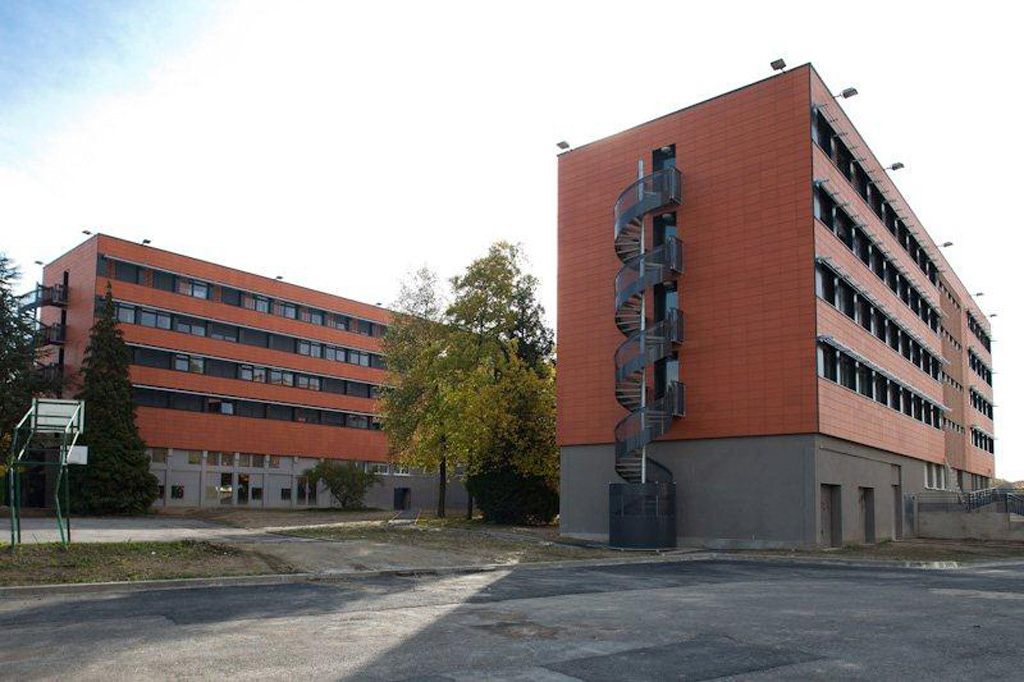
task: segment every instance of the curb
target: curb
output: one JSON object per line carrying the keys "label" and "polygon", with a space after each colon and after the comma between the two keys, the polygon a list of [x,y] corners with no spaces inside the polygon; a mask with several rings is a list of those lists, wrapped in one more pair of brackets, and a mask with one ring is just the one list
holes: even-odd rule
{"label": "curb", "polygon": [[0,587],[0,598],[39,597],[66,594],[104,594],[218,587],[242,587],[267,586],[302,583],[327,583],[378,577],[410,577],[462,575],[500,571],[526,571],[556,568],[598,568],[608,566],[668,563],[710,562],[765,564],[800,566],[922,570],[949,570],[1002,567],[1024,565],[1022,561],[983,562],[975,563],[924,561],[822,559],[806,557],[760,556],[694,549],[649,556],[534,562],[523,564],[489,564],[431,567],[400,567],[370,570],[349,569],[315,572],[238,576],[88,583],[72,583]]}
{"label": "curb", "polygon": [[805,566],[831,566],[865,568],[895,568],[919,570],[949,570],[979,567],[980,564],[967,563],[952,561],[918,561],[879,559],[831,559],[795,556],[752,555],[727,553],[717,553],[713,559],[720,561],[730,561],[752,563],[775,563]]}
{"label": "curb", "polygon": [[438,567],[400,567],[372,570],[345,570],[205,578],[194,578],[86,583],[70,583],[0,587],[0,598],[39,597],[63,594],[91,594],[239,586],[266,586],[301,583],[338,582],[345,580],[380,577],[409,577],[459,575],[507,570],[533,570],[549,568],[570,568],[612,566],[625,564],[660,563],[678,563],[714,559],[712,555],[702,552],[645,557],[630,557],[538,562],[523,564],[488,564]]}

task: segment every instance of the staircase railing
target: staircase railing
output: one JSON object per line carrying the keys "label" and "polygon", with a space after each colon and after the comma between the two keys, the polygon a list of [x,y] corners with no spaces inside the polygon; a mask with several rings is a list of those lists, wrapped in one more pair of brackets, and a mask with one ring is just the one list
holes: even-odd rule
{"label": "staircase railing", "polygon": [[678,310],[669,310],[664,318],[649,325],[647,321],[645,291],[651,287],[671,281],[683,271],[683,244],[673,236],[654,248],[647,248],[644,237],[644,222],[647,215],[681,203],[682,176],[676,168],[665,168],[643,177],[630,185],[620,194],[614,209],[614,244],[616,254],[623,264],[614,280],[615,325],[626,338],[615,351],[615,393],[617,401],[630,413],[615,426],[615,469],[619,476],[629,483],[638,483],[653,479],[672,481],[672,475],[668,469],[646,455],[646,446],[669,429],[673,420],[684,415],[684,386],[677,381],[668,380],[661,395],[653,396],[647,381],[647,373],[654,364],[671,356],[683,339],[683,319]]}

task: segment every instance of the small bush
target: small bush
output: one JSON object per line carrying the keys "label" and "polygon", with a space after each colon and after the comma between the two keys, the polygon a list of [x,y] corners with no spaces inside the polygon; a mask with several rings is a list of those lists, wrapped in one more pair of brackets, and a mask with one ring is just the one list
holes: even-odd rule
{"label": "small bush", "polygon": [[364,510],[363,499],[367,490],[373,485],[380,484],[380,478],[377,473],[364,471],[353,464],[330,461],[319,462],[314,468],[306,470],[305,474],[313,485],[322,481],[332,496],[344,510]]}
{"label": "small bush", "polygon": [[501,467],[472,475],[467,480],[467,488],[483,515],[485,521],[491,523],[517,525],[549,525],[558,513],[559,503],[558,490],[548,476],[523,475],[509,467]]}

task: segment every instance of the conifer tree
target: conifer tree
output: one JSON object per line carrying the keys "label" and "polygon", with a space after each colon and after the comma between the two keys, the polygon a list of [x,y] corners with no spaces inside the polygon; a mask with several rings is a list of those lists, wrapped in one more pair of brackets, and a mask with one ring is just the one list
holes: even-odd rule
{"label": "conifer tree", "polygon": [[158,496],[158,481],[150,471],[144,443],[138,432],[129,372],[130,356],[116,319],[111,291],[109,285],[92,329],[81,372],[82,388],[77,398],[85,401],[86,425],[80,441],[89,446],[89,461],[85,467],[72,467],[72,493],[83,510],[89,513],[112,514],[129,514],[146,512]]}

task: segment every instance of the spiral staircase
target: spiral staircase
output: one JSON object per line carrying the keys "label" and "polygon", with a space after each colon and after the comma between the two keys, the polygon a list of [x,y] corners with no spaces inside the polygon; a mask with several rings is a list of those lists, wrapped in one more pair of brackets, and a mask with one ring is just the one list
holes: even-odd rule
{"label": "spiral staircase", "polygon": [[683,250],[681,242],[675,237],[669,237],[653,248],[647,248],[644,235],[644,223],[646,216],[681,204],[681,173],[674,166],[656,171],[639,179],[624,190],[616,202],[614,210],[614,249],[622,265],[615,279],[615,325],[626,338],[615,351],[615,395],[618,402],[630,413],[615,425],[615,471],[626,483],[672,482],[672,474],[666,467],[646,456],[645,447],[668,430],[673,420],[684,414],[684,385],[677,381],[668,379],[661,394],[652,398],[653,392],[648,384],[648,370],[661,360],[669,358],[683,340],[683,319],[678,309],[668,309],[663,319],[649,324],[645,311],[647,290],[656,285],[670,282],[683,271]]}

